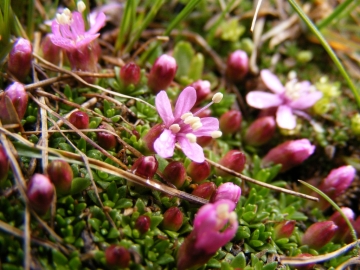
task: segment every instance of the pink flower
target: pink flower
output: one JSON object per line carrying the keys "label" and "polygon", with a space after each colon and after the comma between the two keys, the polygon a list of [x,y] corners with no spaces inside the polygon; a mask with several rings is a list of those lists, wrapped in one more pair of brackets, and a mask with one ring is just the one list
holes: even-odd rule
{"label": "pink flower", "polygon": [[202,147],[196,143],[197,137],[207,136],[211,136],[214,138],[221,136],[221,132],[219,130],[219,120],[213,117],[204,117],[202,118],[195,116],[213,103],[221,102],[222,94],[218,93],[213,96],[213,101],[202,109],[193,114],[190,111],[196,102],[196,90],[192,87],[186,87],[179,96],[173,113],[170,101],[165,91],[161,91],[157,94],[155,102],[156,108],[164,123],[165,129],[158,138],[154,141],[154,150],[160,157],[167,158],[173,156],[176,141],[179,143],[185,155],[195,162],[202,163],[205,159]]}
{"label": "pink flower", "polygon": [[268,70],[261,70],[261,77],[266,86],[274,93],[274,94],[262,91],[253,91],[247,94],[246,99],[248,104],[253,107],[259,109],[277,108],[276,115],[276,121],[279,127],[286,129],[294,129],[296,125],[296,115],[309,119],[309,116],[303,111],[314,105],[322,96],[322,92],[318,91],[307,81],[298,82],[296,78],[291,79],[284,87],[278,78]]}

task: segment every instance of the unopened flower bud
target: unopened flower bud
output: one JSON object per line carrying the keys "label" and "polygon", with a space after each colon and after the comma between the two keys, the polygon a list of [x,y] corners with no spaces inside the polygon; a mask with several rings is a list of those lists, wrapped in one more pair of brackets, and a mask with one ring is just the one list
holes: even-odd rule
{"label": "unopened flower bud", "polygon": [[154,147],[154,143],[155,141],[161,134],[164,130],[164,125],[160,124],[156,124],[156,125],[152,127],[142,139],[144,142],[145,146],[150,152],[151,153],[155,153]]}
{"label": "unopened flower bud", "polygon": [[47,172],[51,182],[53,183],[57,190],[60,194],[66,194],[70,191],[73,177],[73,172],[70,165],[66,162],[62,160],[54,160],[48,165]]}
{"label": "unopened flower bud", "polygon": [[[96,133],[97,135],[98,144],[106,150],[108,150],[116,147],[117,143],[117,139],[116,139],[115,135],[105,131],[100,131]],[[104,123],[97,128],[100,129],[105,129],[115,133],[115,131],[113,127],[108,124]]]}
{"label": "unopened flower bud", "polygon": [[106,249],[105,254],[106,262],[108,266],[113,267],[127,268],[129,264],[131,259],[130,252],[125,248],[121,246],[116,245],[112,245]]}
{"label": "unopened flower bud", "polygon": [[127,86],[131,84],[136,85],[139,83],[141,74],[141,71],[139,66],[132,62],[128,63],[125,66],[121,67],[120,76],[124,85]]}
{"label": "unopened flower bud", "polygon": [[75,126],[76,128],[81,129],[87,129],[89,126],[89,116],[84,112],[80,111],[76,111],[72,113],[69,118],[69,122]]}
{"label": "unopened flower bud", "polygon": [[270,116],[267,116],[259,118],[252,123],[248,128],[245,135],[245,142],[250,145],[255,146],[260,146],[268,142],[273,136],[276,130],[276,123],[274,117]]}
{"label": "unopened flower bud", "polygon": [[317,222],[311,225],[305,232],[302,238],[302,243],[303,245],[307,245],[311,248],[317,250],[321,248],[331,241],[338,229],[338,228],[333,221],[324,221],[322,222]]}
{"label": "unopened flower bud", "polygon": [[201,102],[206,99],[211,92],[211,85],[209,81],[205,80],[198,80],[196,81],[189,86],[193,86],[196,91],[196,97],[197,95],[196,104],[202,103]]}
{"label": "unopened flower bud", "polygon": [[164,218],[162,222],[162,225],[163,229],[173,231],[178,231],[182,225],[183,221],[183,214],[179,208],[177,207],[172,207],[165,211],[164,215]]}
{"label": "unopened flower bud", "polygon": [[20,120],[24,117],[27,108],[28,100],[28,96],[25,89],[23,84],[16,82],[14,82],[6,88],[3,94],[1,95],[0,100],[0,117],[3,123],[4,124],[8,124],[11,118],[10,117],[10,113],[6,105],[6,100],[10,100],[12,104],[17,113]]}
{"label": "unopened flower bud", "polygon": [[21,81],[23,81],[29,73],[31,68],[32,48],[31,43],[27,40],[23,38],[18,38],[9,54],[8,63],[8,71]]}
{"label": "unopened flower bud", "polygon": [[58,65],[60,61],[60,57],[61,47],[55,45],[51,40],[48,34],[43,39],[40,46],[42,50],[43,54],[43,58],[48,61],[56,65]]}
{"label": "unopened flower bud", "polygon": [[148,178],[149,179],[153,178],[158,168],[158,163],[157,159],[153,156],[141,156],[136,160],[131,169],[131,171],[135,174],[144,178]]}
{"label": "unopened flower bud", "polygon": [[9,161],[5,151],[3,147],[0,144],[0,183],[7,178],[8,173],[9,169]]}
{"label": "unopened flower bud", "polygon": [[232,53],[229,56],[227,60],[226,74],[227,78],[231,80],[232,81],[237,82],[242,80],[248,72],[249,66],[249,60],[247,55],[245,51],[239,50],[237,50]]}
{"label": "unopened flower bud", "polygon": [[[329,219],[329,220],[334,222],[338,227],[338,229],[334,237],[334,241],[342,241],[346,239],[349,235],[350,230],[345,220],[341,215],[340,212],[335,212]],[[351,209],[347,207],[341,207],[342,211],[349,220],[350,222],[354,223],[355,214],[352,209]]]}
{"label": "unopened flower bud", "polygon": [[[240,151],[236,150],[231,150],[225,154],[223,158],[219,161],[219,164],[227,168],[239,173],[242,172],[245,166],[246,162],[246,157],[244,153]],[[218,168],[216,168],[216,174],[223,177],[230,176],[230,174]]]}
{"label": "unopened flower bud", "polygon": [[296,223],[294,220],[285,220],[281,222],[274,227],[274,239],[289,238],[292,234],[294,230]]}
{"label": "unopened flower bud", "polygon": [[216,191],[211,198],[210,202],[214,202],[225,199],[229,200],[237,204],[240,198],[241,194],[241,188],[231,182],[227,182],[227,183],[222,184],[218,187]]}
{"label": "unopened flower bud", "polygon": [[215,184],[212,182],[207,182],[199,185],[193,190],[192,195],[194,195],[208,200],[212,197],[215,192],[217,188]]}
{"label": "unopened flower bud", "polygon": [[45,214],[50,207],[53,199],[54,193],[54,187],[53,185],[47,176],[40,174],[34,174],[28,183],[27,188],[27,196],[30,204],[33,209],[38,213],[42,215]]}
{"label": "unopened flower bud", "polygon": [[148,80],[148,85],[153,92],[157,93],[161,90],[166,90],[166,88],[170,85],[174,78],[177,70],[177,66],[175,58],[171,56],[164,54],[157,58],[156,60],[150,71],[149,77]]}
{"label": "unopened flower bud", "polygon": [[281,172],[284,172],[294,167],[299,165],[311,155],[312,155],[315,150],[315,146],[311,144],[308,139],[302,139],[298,140],[287,141],[281,144],[270,150],[262,160],[263,166],[267,166],[271,164],[282,164]]}
{"label": "unopened flower bud", "polygon": [[206,161],[205,161],[202,163],[197,163],[193,161],[188,165],[187,172],[190,177],[191,177],[193,182],[198,183],[199,183],[207,179],[211,172],[211,168],[209,163]]}
{"label": "unopened flower bud", "polygon": [[146,233],[149,229],[151,224],[151,220],[150,217],[143,215],[142,215],[138,217],[135,223],[135,229],[136,229],[142,234]]}
{"label": "unopened flower bud", "polygon": [[234,134],[235,133],[239,131],[241,126],[242,118],[241,112],[237,110],[230,110],[221,115],[220,120],[219,118],[220,129],[224,135]]}
{"label": "unopened flower bud", "polygon": [[166,180],[174,185],[178,188],[179,188],[184,184],[186,176],[186,170],[182,162],[176,161],[172,161],[166,166],[163,172],[163,175]]}
{"label": "unopened flower bud", "polygon": [[203,136],[198,138],[197,137],[197,142],[201,147],[205,147],[210,144],[213,140],[214,139],[210,136]]}

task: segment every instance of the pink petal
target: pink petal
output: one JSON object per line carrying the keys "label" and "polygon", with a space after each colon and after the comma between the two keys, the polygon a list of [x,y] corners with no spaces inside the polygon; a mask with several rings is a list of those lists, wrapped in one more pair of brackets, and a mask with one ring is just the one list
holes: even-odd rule
{"label": "pink petal", "polygon": [[82,15],[78,12],[72,12],[73,18],[72,16],[73,20],[71,25],[71,29],[74,34],[78,36],[84,35],[85,31],[85,27],[84,22]]}
{"label": "pink petal", "polygon": [[192,132],[192,133],[198,137],[205,136],[211,136],[211,133],[215,131],[219,130],[219,121],[217,118],[211,117],[203,117],[205,118],[201,118],[200,120],[203,126],[197,130]]}
{"label": "pink petal", "polygon": [[70,51],[76,49],[75,45],[73,44],[71,40],[53,35],[50,34],[50,38],[52,43],[55,45],[60,47],[68,51]]}
{"label": "pink petal", "polygon": [[106,21],[106,15],[102,12],[98,14],[95,20],[95,24],[91,25],[91,27],[87,32],[87,34],[94,34],[98,33],[101,28],[105,25]]}
{"label": "pink petal", "polygon": [[296,126],[296,117],[294,116],[290,107],[285,105],[281,105],[283,106],[279,106],[277,111],[276,114],[276,121],[279,127],[286,129],[294,129]]}
{"label": "pink petal", "polygon": [[170,101],[165,91],[160,91],[157,95],[155,100],[155,104],[156,108],[166,127],[169,127],[174,121],[174,117],[173,115]]}
{"label": "pink petal", "polygon": [[248,93],[246,97],[246,100],[249,105],[255,108],[260,109],[265,109],[273,107],[277,107],[283,103],[283,99],[278,95],[260,91],[253,91],[249,93]]}
{"label": "pink petal", "polygon": [[154,145],[154,149],[158,155],[164,158],[172,157],[174,153],[175,143],[175,136],[170,130],[166,129],[165,129],[161,135],[155,140]]}
{"label": "pink petal", "polygon": [[185,137],[178,137],[178,141],[185,155],[190,159],[195,162],[200,163],[204,162],[205,159],[202,147],[196,143],[190,143],[190,141]]}
{"label": "pink petal", "polygon": [[306,109],[312,106],[321,98],[323,94],[319,91],[314,91],[316,92],[311,92],[302,96],[295,100],[291,102],[290,102],[289,106],[295,109],[302,110]]}
{"label": "pink petal", "polygon": [[65,38],[73,40],[76,40],[77,36],[72,33],[70,29],[70,26],[66,24],[61,24],[59,26],[61,35],[64,39]]}
{"label": "pink petal", "polygon": [[61,35],[59,28],[59,23],[55,20],[53,20],[51,26],[52,32],[55,36],[60,37]]}
{"label": "pink petal", "polygon": [[196,102],[197,97],[196,94],[196,90],[192,87],[186,87],[180,94],[176,103],[174,113],[175,119],[176,119],[180,118],[183,114],[189,112]]}
{"label": "pink petal", "polygon": [[284,87],[276,75],[275,75],[270,71],[266,69],[261,71],[261,77],[266,86],[272,91],[277,94],[281,94],[285,92],[285,88]]}
{"label": "pink petal", "polygon": [[97,38],[100,34],[92,35],[88,35],[86,34],[83,39],[80,39],[80,40],[76,42],[76,46],[78,49],[84,46],[88,46],[89,44],[90,43]]}

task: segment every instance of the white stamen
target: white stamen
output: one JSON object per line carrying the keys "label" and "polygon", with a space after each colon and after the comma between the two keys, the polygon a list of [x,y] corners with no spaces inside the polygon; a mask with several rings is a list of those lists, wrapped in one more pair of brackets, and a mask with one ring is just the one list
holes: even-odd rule
{"label": "white stamen", "polygon": [[187,135],[186,133],[186,138],[188,139],[190,143],[196,143],[196,141],[197,137],[193,134],[192,133],[188,133]]}
{"label": "white stamen", "polygon": [[288,79],[291,80],[297,79],[297,75],[296,71],[293,70],[289,72],[288,75]]}
{"label": "white stamen", "polygon": [[188,113],[184,113],[181,117],[182,120],[184,120],[190,116],[192,116],[194,115],[190,112],[186,112]]}
{"label": "white stamen", "polygon": [[200,118],[198,117],[191,116],[187,117],[184,121],[185,124],[187,124],[191,125],[195,123],[200,122]]}
{"label": "white stamen", "polygon": [[81,13],[83,13],[86,8],[86,6],[84,2],[82,1],[78,1],[77,4],[77,10]]}
{"label": "white stamen", "polygon": [[174,133],[178,133],[180,130],[181,129],[179,125],[177,124],[173,124],[169,127],[170,131],[172,131]]}
{"label": "white stamen", "polygon": [[220,131],[214,131],[211,133],[211,137],[215,139],[221,137],[222,136],[222,132]]}
{"label": "white stamen", "polygon": [[218,218],[223,220],[228,218],[229,216],[229,206],[226,204],[222,204],[218,206],[216,210]]}
{"label": "white stamen", "polygon": [[192,130],[195,131],[202,127],[203,126],[201,122],[199,121],[200,122],[193,123],[191,126]]}
{"label": "white stamen", "polygon": [[232,224],[236,222],[237,220],[237,214],[235,212],[231,212],[229,216],[229,223]]}
{"label": "white stamen", "polygon": [[64,14],[69,17],[73,16],[72,15],[71,11],[67,8],[66,7],[63,11],[63,15]]}
{"label": "white stamen", "polygon": [[213,96],[212,101],[215,103],[219,103],[222,99],[223,98],[223,94],[219,92],[217,93]]}

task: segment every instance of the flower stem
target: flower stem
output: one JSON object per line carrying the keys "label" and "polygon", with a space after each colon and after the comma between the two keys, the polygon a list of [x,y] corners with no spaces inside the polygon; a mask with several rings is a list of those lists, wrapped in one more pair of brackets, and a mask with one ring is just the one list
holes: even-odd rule
{"label": "flower stem", "polygon": [[350,4],[354,2],[353,0],[345,0],[345,1],[338,5],[335,9],[329,16],[322,20],[316,25],[319,30],[327,26],[345,10]]}
{"label": "flower stem", "polygon": [[319,30],[303,11],[299,5],[294,1],[296,0],[288,0],[291,5],[298,14],[317,38],[318,38],[320,42],[331,58],[344,78],[353,93],[357,103],[360,109],[360,95],[350,77],[346,71],[344,67],[338,58],[333,50]]}

